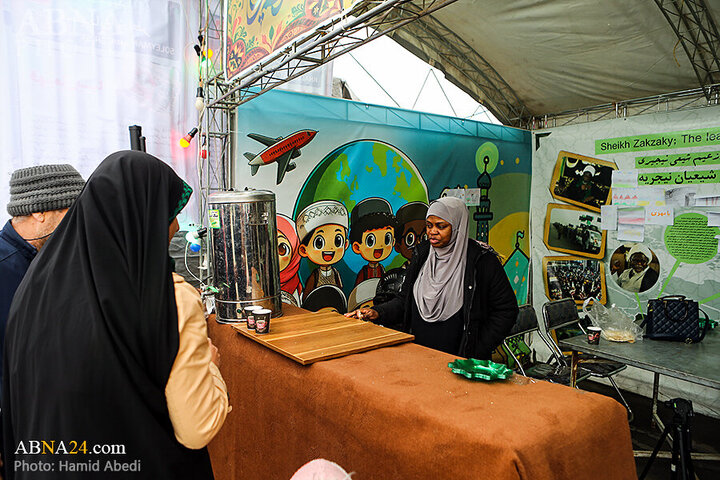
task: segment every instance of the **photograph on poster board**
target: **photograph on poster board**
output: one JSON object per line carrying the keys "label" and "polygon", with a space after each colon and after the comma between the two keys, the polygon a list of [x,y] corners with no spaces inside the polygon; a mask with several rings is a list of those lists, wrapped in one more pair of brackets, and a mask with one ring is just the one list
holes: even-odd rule
{"label": "photograph on poster board", "polygon": [[620,287],[627,291],[635,293],[641,293],[650,289],[658,282],[660,270],[659,260],[653,251],[649,248],[641,243],[625,243],[617,248],[613,253],[610,260],[610,275],[616,283]]}
{"label": "photograph on poster board", "polygon": [[618,169],[614,163],[560,150],[551,182],[550,188],[552,196],[556,199],[565,201],[572,204],[599,212],[601,206],[610,204],[610,199],[612,179],[612,171]]}
{"label": "photograph on poster board", "polygon": [[588,298],[593,297],[599,299],[600,303],[605,304],[607,299],[604,266],[600,260],[568,256],[557,256],[553,257],[544,257],[543,262],[543,272],[546,294],[549,299],[554,300],[565,298],[572,298],[577,304],[581,304]]}
{"label": "photograph on poster board", "polygon": [[603,258],[605,253],[606,231],[601,230],[601,215],[595,212],[591,212],[578,207],[562,204],[548,204],[545,220],[544,235],[544,244],[551,250],[599,259]]}

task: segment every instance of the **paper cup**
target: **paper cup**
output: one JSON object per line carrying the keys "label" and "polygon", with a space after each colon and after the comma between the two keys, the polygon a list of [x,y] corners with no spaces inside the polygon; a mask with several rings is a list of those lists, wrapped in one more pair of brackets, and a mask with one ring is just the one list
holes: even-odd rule
{"label": "paper cup", "polygon": [[269,332],[270,322],[271,315],[272,311],[268,309],[260,309],[254,311],[256,334],[265,334]]}
{"label": "paper cup", "polygon": [[601,331],[601,327],[589,326],[587,329],[588,344],[594,345],[598,345],[600,340]]}
{"label": "paper cup", "polygon": [[262,307],[254,305],[255,306],[249,306],[244,308],[247,325],[247,329],[256,329],[256,323],[254,313],[259,310],[262,310]]}

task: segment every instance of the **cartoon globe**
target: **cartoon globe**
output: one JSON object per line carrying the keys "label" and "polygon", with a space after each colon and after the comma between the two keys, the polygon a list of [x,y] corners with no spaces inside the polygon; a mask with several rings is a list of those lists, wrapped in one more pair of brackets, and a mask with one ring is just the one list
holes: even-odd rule
{"label": "cartoon globe", "polygon": [[[320,162],[308,177],[297,199],[293,214],[293,218],[307,206],[318,200],[333,199],[342,202],[349,212],[363,199],[371,197],[381,197],[389,202],[394,213],[404,204],[415,201],[428,202],[427,187],[416,166],[402,151],[390,144],[376,140],[359,140],[342,145],[331,152]],[[342,261],[334,266],[342,275],[345,294],[349,294],[352,289],[356,274],[368,262],[348,248]],[[301,279],[307,279],[311,266],[304,260],[301,269]],[[400,254],[394,253],[382,263],[386,270]],[[404,258],[397,258],[398,266],[404,262]]]}

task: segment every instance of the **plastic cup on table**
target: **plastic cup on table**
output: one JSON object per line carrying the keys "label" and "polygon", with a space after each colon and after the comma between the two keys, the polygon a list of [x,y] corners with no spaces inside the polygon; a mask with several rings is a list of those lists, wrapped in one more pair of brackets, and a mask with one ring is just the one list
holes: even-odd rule
{"label": "plastic cup on table", "polygon": [[588,344],[593,345],[598,345],[600,340],[601,331],[601,327],[592,326],[587,327],[587,336]]}

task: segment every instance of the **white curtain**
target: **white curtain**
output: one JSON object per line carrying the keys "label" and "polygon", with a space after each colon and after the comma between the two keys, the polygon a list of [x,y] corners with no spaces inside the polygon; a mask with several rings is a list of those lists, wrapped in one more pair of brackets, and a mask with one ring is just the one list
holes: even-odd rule
{"label": "white curtain", "polygon": [[[140,124],[147,139],[147,151],[170,164],[198,193],[195,164],[196,144],[187,149],[180,148],[177,141],[197,123],[197,113],[194,107],[198,58],[193,49],[198,33],[198,2],[170,0],[47,0],[40,2],[21,0],[3,0],[0,4],[2,19],[0,30],[0,109],[0,219],[4,222],[8,216],[5,207],[9,198],[9,178],[14,169],[40,164],[57,163],[72,163],[86,179],[107,154],[130,147],[128,125]],[[180,223],[189,223],[197,214],[194,202],[185,211]]]}

